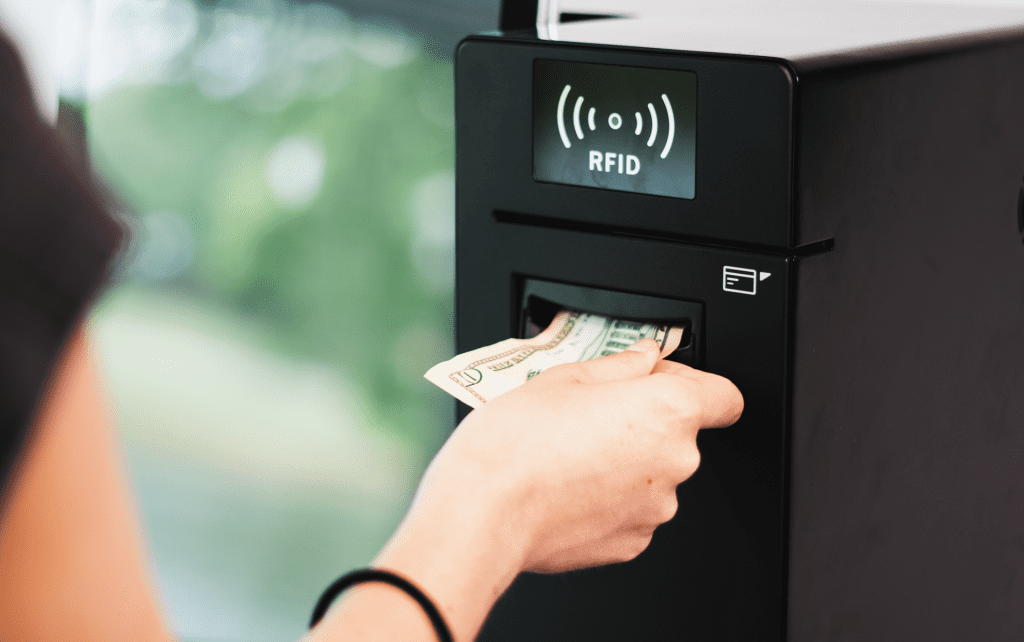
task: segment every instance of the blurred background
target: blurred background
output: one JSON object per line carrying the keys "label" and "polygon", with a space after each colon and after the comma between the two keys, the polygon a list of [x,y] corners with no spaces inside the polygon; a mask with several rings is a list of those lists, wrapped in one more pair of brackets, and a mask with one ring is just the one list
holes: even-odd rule
{"label": "blurred background", "polygon": [[4,15],[32,33],[59,86],[61,127],[85,127],[93,170],[108,184],[133,232],[132,242],[93,319],[94,334],[148,536],[157,585],[174,631],[185,640],[295,640],[303,633],[314,601],[330,581],[350,569],[366,565],[396,526],[428,461],[452,428],[454,402],[421,378],[428,367],[452,355],[454,206],[453,47],[468,32],[496,28],[498,0],[3,0]]}

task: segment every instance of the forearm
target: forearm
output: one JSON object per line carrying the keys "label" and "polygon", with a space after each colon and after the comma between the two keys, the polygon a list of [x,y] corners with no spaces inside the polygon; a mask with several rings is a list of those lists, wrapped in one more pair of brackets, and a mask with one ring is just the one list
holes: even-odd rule
{"label": "forearm", "polygon": [[[410,580],[434,602],[451,630],[456,642],[469,642],[475,638],[494,603],[516,576],[523,563],[522,539],[515,525],[507,521],[512,511],[504,511],[490,500],[486,488],[473,493],[462,493],[463,501],[455,505],[439,502],[419,501],[389,543],[373,561],[373,567],[390,570]],[[382,584],[365,584],[350,588],[310,637],[309,641],[328,642],[347,640],[392,640],[433,642],[437,637],[427,616],[413,599],[398,589]],[[452,496],[443,489],[432,487],[428,476],[420,495]]]}
{"label": "forearm", "polygon": [[[144,642],[170,640],[148,581],[138,520],[122,469],[119,454],[83,333],[79,330],[70,341],[36,421],[35,435],[25,454],[0,522],[0,639],[103,640],[128,639]],[[426,481],[420,492],[437,500],[420,502],[373,564],[408,577],[434,600],[458,642],[473,640],[493,603],[515,576],[522,562],[518,543],[504,523],[507,505],[493,499],[501,494],[482,486],[457,493]],[[436,640],[431,624],[417,604],[402,592],[385,585],[364,585],[347,592],[309,640]],[[459,502],[444,501],[459,496]]]}
{"label": "forearm", "polygon": [[[522,569],[556,571],[630,560],[644,550],[656,526],[671,518],[676,508],[675,487],[697,467],[696,433],[701,427],[726,425],[739,417],[743,400],[729,381],[673,364],[650,376],[660,355],[652,341],[647,348],[548,371],[468,416],[428,469],[406,520],[373,564],[404,576],[433,600],[458,642],[473,641],[498,598]],[[123,640],[165,642],[169,639],[146,578],[139,528],[83,335],[76,332],[38,416],[35,438],[25,454],[0,523],[0,640]],[[374,584],[354,587],[307,637],[307,642],[435,641],[436,637],[428,618],[414,599],[389,586]]]}
{"label": "forearm", "polygon": [[145,571],[141,531],[121,465],[119,454],[82,331],[78,331],[69,342],[53,382],[40,407],[31,440],[21,458],[18,473],[11,486],[0,524],[0,640],[53,640],[166,642],[170,637],[163,624]]}

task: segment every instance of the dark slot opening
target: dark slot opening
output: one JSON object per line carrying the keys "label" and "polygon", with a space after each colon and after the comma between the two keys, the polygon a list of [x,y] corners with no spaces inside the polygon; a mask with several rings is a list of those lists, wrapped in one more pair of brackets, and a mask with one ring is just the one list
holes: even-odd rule
{"label": "dark slot opening", "polygon": [[1024,186],[1020,190],[1018,198],[1018,229],[1023,241],[1024,241]]}
{"label": "dark slot opening", "polygon": [[802,258],[834,250],[835,244],[834,239],[827,239],[810,243],[790,249],[751,243],[730,241],[659,231],[644,230],[545,216],[524,214],[495,210],[492,214],[494,222],[505,225],[517,225],[598,234],[694,244],[775,255]]}
{"label": "dark slot opening", "polygon": [[612,19],[623,18],[624,16],[612,14],[586,13],[577,12],[561,12],[559,18],[560,23],[567,23],[607,19]]}
{"label": "dark slot opening", "polygon": [[568,310],[598,314],[616,319],[681,327],[684,331],[680,347],[666,358],[694,367],[702,367],[701,334],[703,304],[699,303],[535,280],[525,278],[522,289],[519,336],[525,338],[534,337],[548,327],[557,313],[563,310]]}

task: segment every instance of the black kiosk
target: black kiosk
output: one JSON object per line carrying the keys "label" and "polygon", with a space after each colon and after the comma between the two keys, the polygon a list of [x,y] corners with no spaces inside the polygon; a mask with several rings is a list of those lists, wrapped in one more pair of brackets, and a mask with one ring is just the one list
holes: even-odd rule
{"label": "black kiosk", "polygon": [[560,306],[634,319],[687,323],[690,363],[733,380],[746,397],[745,415],[730,429],[701,433],[702,468],[678,489],[679,514],[656,532],[651,548],[631,563],[555,576],[523,575],[500,601],[480,636],[483,641],[741,641],[1024,640],[1024,9],[925,4],[710,2],[658,3],[648,14],[625,3],[624,17],[562,22],[468,37],[456,57],[457,211],[456,342],[460,353],[541,327]]}

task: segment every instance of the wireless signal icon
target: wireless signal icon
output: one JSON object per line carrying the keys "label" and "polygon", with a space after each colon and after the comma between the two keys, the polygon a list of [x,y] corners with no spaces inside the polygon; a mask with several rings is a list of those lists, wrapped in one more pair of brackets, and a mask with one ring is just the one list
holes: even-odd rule
{"label": "wireless signal icon", "polygon": [[[566,127],[566,104],[571,91],[571,85],[566,84],[559,98],[557,109],[557,126],[564,147],[569,150],[572,146]],[[675,120],[673,108],[667,95],[663,93],[661,97],[667,114],[667,137],[660,156],[663,160],[670,152],[675,136]],[[584,95],[578,95],[572,110],[572,124],[578,140],[583,140],[585,136],[581,120],[585,99]],[[653,147],[660,131],[658,113],[653,103],[648,102],[647,106],[651,127],[646,146]],[[620,114],[613,112],[607,116],[608,127],[616,131],[623,126],[623,118]],[[589,107],[586,118],[587,127],[591,131],[597,131],[597,108]],[[643,114],[637,110],[634,115],[636,124],[634,134],[639,137],[643,132],[645,124]]]}

